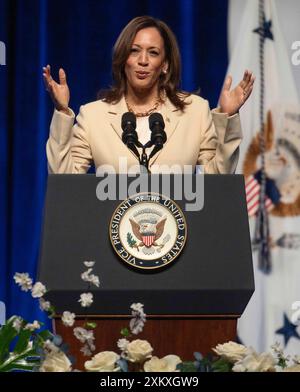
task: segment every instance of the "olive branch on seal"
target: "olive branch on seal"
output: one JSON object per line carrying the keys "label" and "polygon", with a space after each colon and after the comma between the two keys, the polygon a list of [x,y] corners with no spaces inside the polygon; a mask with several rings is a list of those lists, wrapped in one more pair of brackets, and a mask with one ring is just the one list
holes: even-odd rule
{"label": "olive branch on seal", "polygon": [[129,245],[129,246],[133,248],[136,244],[136,242],[130,232],[128,232],[127,235],[127,241]]}

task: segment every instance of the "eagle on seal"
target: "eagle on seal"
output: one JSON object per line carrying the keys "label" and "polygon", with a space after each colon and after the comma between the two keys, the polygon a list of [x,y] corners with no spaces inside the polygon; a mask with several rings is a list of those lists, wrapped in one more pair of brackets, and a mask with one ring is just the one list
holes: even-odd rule
{"label": "eagle on seal", "polygon": [[140,247],[146,246],[148,249],[152,246],[156,246],[162,248],[165,244],[157,244],[156,241],[162,236],[167,218],[164,218],[155,225],[150,223],[146,222],[139,224],[132,219],[129,218],[134,235],[142,242],[133,246],[137,248],[138,252]]}

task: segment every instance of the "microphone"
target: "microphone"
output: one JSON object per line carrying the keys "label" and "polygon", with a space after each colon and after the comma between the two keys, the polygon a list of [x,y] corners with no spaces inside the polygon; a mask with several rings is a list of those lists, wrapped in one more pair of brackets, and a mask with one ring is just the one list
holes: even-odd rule
{"label": "microphone", "polygon": [[149,127],[151,131],[151,143],[155,145],[155,146],[150,155],[149,159],[158,151],[162,148],[164,143],[166,142],[167,138],[166,132],[164,131],[165,125],[162,115],[159,113],[152,113],[149,117]]}
{"label": "microphone", "polygon": [[122,115],[121,126],[123,131],[122,138],[123,143],[135,153],[135,155],[139,157],[139,154],[136,145],[139,145],[138,136],[136,130],[136,118],[133,112],[127,112]]}

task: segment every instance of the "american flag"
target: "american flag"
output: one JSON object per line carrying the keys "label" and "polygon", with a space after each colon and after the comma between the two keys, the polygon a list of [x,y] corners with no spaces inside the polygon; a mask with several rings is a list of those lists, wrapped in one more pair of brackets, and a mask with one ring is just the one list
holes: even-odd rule
{"label": "american flag", "polygon": [[147,235],[143,235],[142,238],[143,243],[148,247],[150,247],[153,243],[155,239],[155,234],[145,234]]}
{"label": "american flag", "polygon": [[[245,183],[246,191],[246,199],[247,203],[248,215],[249,217],[253,216],[257,213],[259,206],[260,184],[257,180],[253,175],[251,175],[246,179]],[[272,210],[273,207],[274,209],[274,205],[271,199],[266,195],[265,198],[265,206],[267,210],[268,211]]]}

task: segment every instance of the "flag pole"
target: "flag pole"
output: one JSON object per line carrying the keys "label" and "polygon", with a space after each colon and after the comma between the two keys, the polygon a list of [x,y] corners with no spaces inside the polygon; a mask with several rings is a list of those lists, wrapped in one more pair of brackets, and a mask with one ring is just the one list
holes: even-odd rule
{"label": "flag pole", "polygon": [[264,0],[259,0],[259,27],[255,32],[259,32],[259,49],[260,71],[260,121],[259,144],[261,160],[261,180],[259,198],[259,206],[257,214],[254,239],[253,244],[257,247],[259,252],[258,261],[258,268],[265,273],[270,273],[272,268],[271,263],[271,255],[269,245],[269,221],[267,209],[265,204],[266,192],[266,181],[265,160],[266,142],[265,137],[264,114],[264,93],[265,89],[264,68],[264,45],[266,38],[266,21],[264,9]]}

